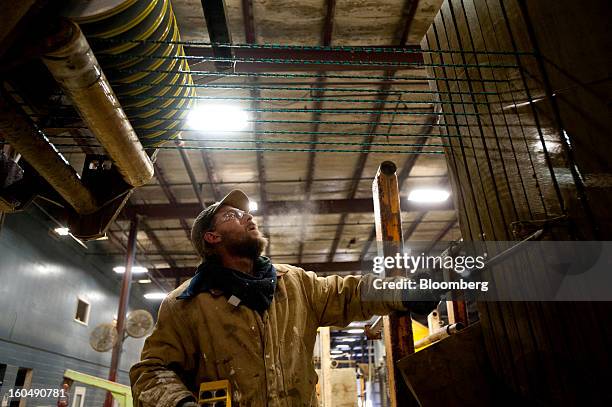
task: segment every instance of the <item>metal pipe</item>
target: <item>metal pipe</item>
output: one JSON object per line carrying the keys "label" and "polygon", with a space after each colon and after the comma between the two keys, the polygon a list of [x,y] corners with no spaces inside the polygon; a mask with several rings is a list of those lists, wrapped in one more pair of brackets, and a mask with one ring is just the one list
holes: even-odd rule
{"label": "metal pipe", "polygon": [[440,340],[449,336],[456,333],[464,328],[464,324],[460,323],[455,324],[447,325],[437,330],[433,333],[422,339],[414,343],[415,349],[421,348],[425,346]]}
{"label": "metal pipe", "polygon": [[135,187],[148,183],[154,174],[153,165],[134,131],[80,28],[74,23],[68,20],[61,20],[59,32],[47,38],[49,52],[41,58],[53,76],[72,100],[83,119],[116,164],[125,181]]}
{"label": "metal pipe", "polygon": [[[134,264],[136,252],[137,235],[140,217],[138,215],[131,220],[126,257],[125,270],[123,275],[119,301],[116,326],[118,335],[118,339],[112,351],[111,362],[109,373],[108,380],[115,382],[117,381],[117,373],[120,361],[125,331],[125,318],[129,302],[132,276],[132,268]],[[113,400],[107,395],[105,406],[112,406],[112,402],[108,402]]]}
{"label": "metal pipe", "polygon": [[21,154],[24,158],[79,214],[88,214],[97,210],[98,206],[94,197],[90,190],[83,185],[79,176],[75,170],[53,146],[45,136],[20,112],[6,100],[0,96],[0,133],[5,140]]}

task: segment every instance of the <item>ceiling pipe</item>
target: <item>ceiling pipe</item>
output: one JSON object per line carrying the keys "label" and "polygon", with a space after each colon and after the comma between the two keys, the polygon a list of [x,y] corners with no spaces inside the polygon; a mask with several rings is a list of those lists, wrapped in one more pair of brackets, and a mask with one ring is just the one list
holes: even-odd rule
{"label": "ceiling pipe", "polygon": [[30,165],[80,214],[91,214],[99,208],[91,191],[83,185],[79,176],[72,166],[61,156],[48,140],[30,121],[5,99],[0,96],[0,134],[4,140],[17,150]]}
{"label": "ceiling pipe", "polygon": [[62,19],[58,31],[46,39],[49,51],[41,58],[53,76],[73,102],[86,124],[108,153],[126,182],[135,187],[141,186],[149,182],[154,174],[153,164],[136,135],[120,104],[80,28],[74,22]]}

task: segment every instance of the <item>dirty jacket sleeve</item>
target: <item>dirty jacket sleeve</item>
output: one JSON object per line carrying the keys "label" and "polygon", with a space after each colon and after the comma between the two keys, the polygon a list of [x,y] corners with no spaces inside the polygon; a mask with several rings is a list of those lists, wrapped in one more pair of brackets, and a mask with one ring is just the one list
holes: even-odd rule
{"label": "dirty jacket sleeve", "polygon": [[154,330],[150,336],[146,339],[141,356],[141,361],[132,366],[130,373],[130,379],[132,387],[132,394],[135,407],[174,407],[182,400],[193,395],[189,390],[176,372],[192,371],[194,360],[189,356],[195,354],[194,344],[189,337],[184,337],[189,334],[185,328],[189,326],[186,322],[181,320],[181,315],[173,309],[175,305],[176,299],[168,297],[161,304],[157,322]]}
{"label": "dirty jacket sleeve", "polygon": [[375,315],[386,315],[393,311],[406,311],[407,309],[402,301],[402,294],[400,289],[395,293],[386,292],[385,298],[373,288],[373,282],[377,277],[371,274],[356,276],[333,276],[319,277],[313,272],[301,270],[303,285],[308,299],[320,326],[344,326],[353,321],[367,320]]}

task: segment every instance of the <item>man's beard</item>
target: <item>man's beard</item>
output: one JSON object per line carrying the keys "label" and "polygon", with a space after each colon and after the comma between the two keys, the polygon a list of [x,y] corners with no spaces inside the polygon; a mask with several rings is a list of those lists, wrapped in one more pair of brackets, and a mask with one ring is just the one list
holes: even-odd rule
{"label": "man's beard", "polygon": [[268,240],[260,234],[254,237],[248,234],[246,234],[239,237],[232,235],[223,236],[223,243],[228,252],[232,255],[237,257],[257,259],[262,254],[268,243]]}

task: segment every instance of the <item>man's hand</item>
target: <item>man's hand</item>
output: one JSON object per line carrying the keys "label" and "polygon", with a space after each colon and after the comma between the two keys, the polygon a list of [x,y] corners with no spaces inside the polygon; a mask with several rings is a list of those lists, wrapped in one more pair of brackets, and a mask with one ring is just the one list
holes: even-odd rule
{"label": "man's hand", "polygon": [[[404,305],[412,312],[421,315],[425,316],[435,309],[447,291],[445,290],[404,290],[405,296],[403,301]],[[422,278],[436,281],[440,281],[443,277],[441,272],[420,272],[415,274],[411,278],[412,280],[417,281]]]}

